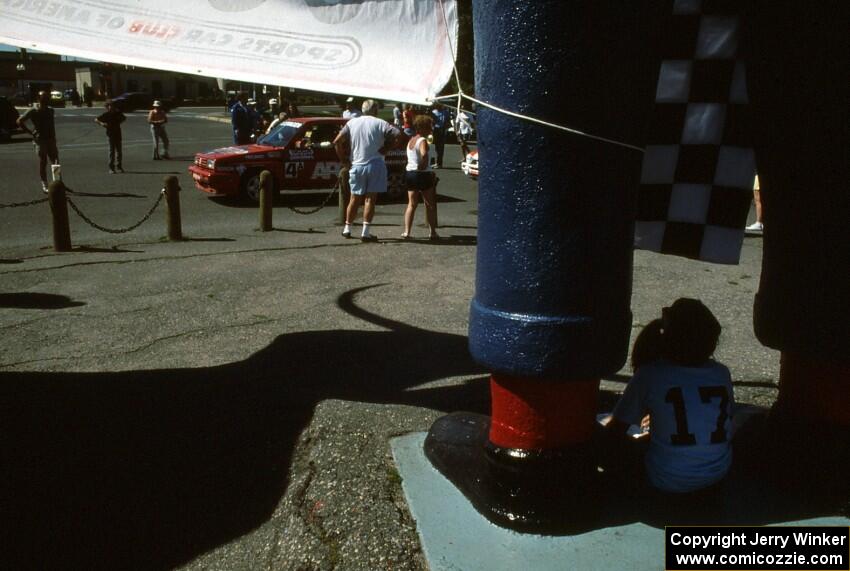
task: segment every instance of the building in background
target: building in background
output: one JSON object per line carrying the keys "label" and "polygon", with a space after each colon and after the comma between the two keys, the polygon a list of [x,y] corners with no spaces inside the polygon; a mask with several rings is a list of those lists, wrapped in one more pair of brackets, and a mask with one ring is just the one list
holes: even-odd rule
{"label": "building in background", "polygon": [[92,88],[94,99],[103,99],[116,96],[126,92],[142,92],[149,93],[155,98],[175,99],[179,101],[190,101],[216,103],[220,102],[222,95],[215,79],[187,74],[105,63],[85,63],[75,62],[75,87],[82,94],[88,87]]}
{"label": "building in background", "polygon": [[38,91],[62,91],[76,87],[74,69],[79,62],[69,61],[63,61],[61,56],[51,54],[9,51],[11,52],[0,52],[0,96],[4,96],[18,105],[32,104]]}
{"label": "building in background", "polygon": [[[0,51],[0,95],[20,106],[33,104],[39,91],[58,91],[65,94],[68,101],[79,103],[104,100],[128,92],[149,93],[153,98],[171,100],[180,105],[195,104],[218,105],[224,103],[228,95],[243,91],[262,104],[273,98],[296,101],[300,104],[335,104],[339,98],[328,94],[279,86],[263,85],[224,79],[218,79],[188,74],[86,60],[78,60],[58,55],[20,50],[16,51]],[[70,96],[75,89],[77,98]]]}

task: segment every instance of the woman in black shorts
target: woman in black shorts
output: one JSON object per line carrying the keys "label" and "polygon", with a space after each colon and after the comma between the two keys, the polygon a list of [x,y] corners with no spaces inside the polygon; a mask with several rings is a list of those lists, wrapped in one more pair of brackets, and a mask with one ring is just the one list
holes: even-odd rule
{"label": "woman in black shorts", "polygon": [[422,113],[415,117],[413,125],[416,133],[407,143],[407,165],[405,175],[405,184],[408,190],[408,203],[404,216],[404,227],[403,240],[412,238],[412,225],[420,194],[425,202],[426,212],[426,220],[430,230],[429,239],[436,241],[439,237],[436,231],[436,178],[431,168],[429,157],[429,144],[427,138],[432,132],[433,126],[431,117]]}

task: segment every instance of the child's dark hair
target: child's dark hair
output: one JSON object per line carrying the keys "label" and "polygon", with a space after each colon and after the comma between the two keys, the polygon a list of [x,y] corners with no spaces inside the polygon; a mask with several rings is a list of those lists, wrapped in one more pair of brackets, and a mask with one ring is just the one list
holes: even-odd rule
{"label": "child's dark hair", "polygon": [[680,298],[669,307],[662,308],[662,319],[655,319],[647,325],[636,338],[632,353],[632,367],[636,370],[643,365],[662,358],[683,366],[699,366],[706,362],[712,355],[716,349],[721,330],[720,324],[708,308],[698,300],[687,298]]}

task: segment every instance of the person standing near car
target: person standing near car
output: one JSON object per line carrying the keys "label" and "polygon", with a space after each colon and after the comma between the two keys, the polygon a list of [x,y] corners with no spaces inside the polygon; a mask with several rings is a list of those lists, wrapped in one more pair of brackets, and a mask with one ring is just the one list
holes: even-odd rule
{"label": "person standing near car", "polygon": [[400,130],[403,128],[403,110],[402,103],[397,102],[393,108],[393,125]]}
{"label": "person standing near car", "polygon": [[251,138],[253,127],[253,121],[246,103],[248,99],[247,93],[243,91],[238,94],[237,100],[231,109],[231,121],[233,129],[234,144],[239,145],[249,144]]}
{"label": "person standing near car", "polygon": [[437,102],[431,113],[433,120],[433,134],[434,144],[436,151],[436,168],[442,168],[443,164],[444,150],[448,127],[451,120],[451,115],[449,109],[444,105]]}
{"label": "person standing near car", "polygon": [[408,190],[409,201],[404,216],[404,231],[401,236],[404,240],[413,239],[412,230],[414,217],[420,193],[425,204],[426,210],[426,220],[429,227],[429,240],[434,241],[439,239],[436,229],[437,212],[436,197],[436,177],[430,165],[428,135],[432,134],[433,128],[433,119],[425,114],[414,117],[414,128],[416,133],[407,144],[407,163],[405,175],[405,185]]}
{"label": "person standing near car", "polygon": [[346,119],[350,119],[361,116],[360,112],[354,109],[354,97],[348,97],[345,104],[345,108],[342,114],[342,118]]}
{"label": "person standing near car", "polygon": [[[152,108],[148,116],[148,123],[150,124],[153,143],[153,160],[169,159],[169,141],[165,126],[168,120],[166,112],[160,100],[155,100],[152,105]],[[161,139],[163,147],[162,155],[159,154],[159,145]]]}
{"label": "person standing near car", "polygon": [[[52,164],[58,164],[59,159],[56,138],[54,115],[54,110],[49,107],[49,93],[45,91],[39,91],[36,106],[30,109],[17,119],[17,125],[26,132],[32,135],[39,159],[39,174],[41,179],[43,192],[47,192],[48,187],[46,168],[48,158]],[[32,121],[33,129],[28,128],[26,121]]]}
{"label": "person standing near car", "polygon": [[122,158],[122,139],[121,124],[126,120],[126,116],[119,110],[114,107],[112,101],[107,100],[104,105],[106,111],[96,118],[95,122],[105,128],[108,139],[108,155],[109,159],[108,168],[110,174],[116,174],[116,169],[123,173]]}
{"label": "person standing near car", "polygon": [[351,238],[351,227],[361,205],[365,202],[361,239],[364,243],[377,241],[377,237],[370,233],[370,226],[374,213],[376,195],[387,191],[387,169],[383,154],[385,150],[391,148],[401,134],[399,130],[377,116],[378,105],[374,100],[368,99],[361,104],[362,116],[350,119],[340,131],[333,143],[343,168],[348,168],[351,197],[346,213],[346,219],[342,237]]}
{"label": "person standing near car", "polygon": [[286,121],[288,118],[287,112],[280,112],[276,118],[272,121],[265,132],[265,134],[269,134],[274,128],[282,122]]}
{"label": "person standing near car", "polygon": [[416,133],[413,127],[413,121],[416,114],[411,104],[406,104],[404,110],[402,114],[402,118],[403,132],[408,136],[412,136]]}

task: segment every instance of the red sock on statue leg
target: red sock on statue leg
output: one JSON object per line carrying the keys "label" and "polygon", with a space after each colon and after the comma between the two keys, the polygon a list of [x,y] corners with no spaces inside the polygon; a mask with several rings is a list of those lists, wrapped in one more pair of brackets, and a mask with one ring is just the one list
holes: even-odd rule
{"label": "red sock on statue leg", "polygon": [[592,437],[595,427],[599,380],[585,380],[565,382],[542,381],[538,379],[529,379],[493,374],[491,380],[492,413],[489,437],[491,443],[498,447],[529,450],[554,449],[588,442]]}

